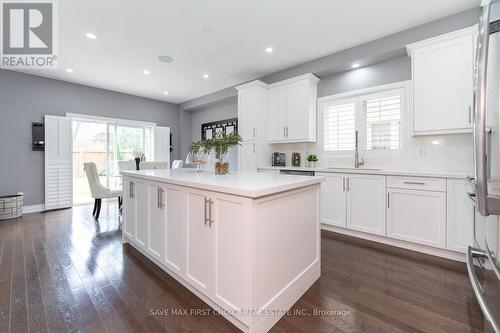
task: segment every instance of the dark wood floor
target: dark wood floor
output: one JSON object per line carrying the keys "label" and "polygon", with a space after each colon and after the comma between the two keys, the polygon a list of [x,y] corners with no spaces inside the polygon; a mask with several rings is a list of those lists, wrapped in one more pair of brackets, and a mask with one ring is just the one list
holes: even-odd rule
{"label": "dark wood floor", "polygon": [[[206,309],[206,305],[177,282],[155,267],[128,245],[122,246],[116,206],[103,204],[100,223],[95,223],[91,215],[92,207],[87,206],[41,214],[29,214],[18,220],[0,221],[0,332],[25,332],[29,331],[72,332],[237,332],[236,328],[220,316],[160,315],[163,309]],[[464,265],[452,263],[348,238],[322,236],[322,276],[292,308],[304,315],[287,315],[273,328],[273,332],[478,332],[483,328],[482,316],[473,296]],[[314,309],[331,312],[314,314]],[[152,316],[151,310],[159,310]]]}

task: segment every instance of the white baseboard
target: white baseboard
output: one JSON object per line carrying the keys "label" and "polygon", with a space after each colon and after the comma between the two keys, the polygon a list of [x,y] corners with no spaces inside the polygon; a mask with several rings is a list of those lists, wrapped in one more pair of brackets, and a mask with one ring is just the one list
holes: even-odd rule
{"label": "white baseboard", "polygon": [[40,212],[45,210],[45,205],[43,204],[39,204],[35,205],[31,205],[25,206],[23,208],[23,214],[33,213]]}
{"label": "white baseboard", "polygon": [[325,224],[321,224],[321,229],[338,233],[350,236],[361,238],[367,240],[385,244],[406,249],[431,255],[456,261],[465,262],[465,253],[462,253],[450,250],[431,247],[424,245],[417,244],[382,236],[374,235],[329,225]]}

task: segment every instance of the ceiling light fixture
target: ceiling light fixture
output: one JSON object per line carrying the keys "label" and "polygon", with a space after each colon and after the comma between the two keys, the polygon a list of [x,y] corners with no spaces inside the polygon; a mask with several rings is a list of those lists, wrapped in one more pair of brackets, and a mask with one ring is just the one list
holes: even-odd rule
{"label": "ceiling light fixture", "polygon": [[161,62],[165,63],[169,63],[173,61],[173,58],[167,55],[160,55],[159,57],[158,55],[158,60]]}
{"label": "ceiling light fixture", "polygon": [[67,67],[66,72],[71,73],[75,72],[74,71],[73,69],[69,68],[68,69]]}
{"label": "ceiling light fixture", "polygon": [[203,78],[206,79],[210,78],[209,77],[209,75],[207,74],[203,74]]}
{"label": "ceiling light fixture", "polygon": [[273,48],[271,47],[267,47],[265,50],[266,53],[272,53],[273,52]]}
{"label": "ceiling light fixture", "polygon": [[355,68],[359,68],[360,66],[360,64],[358,63],[354,63],[354,65],[353,63],[351,67],[355,69]]}
{"label": "ceiling light fixture", "polygon": [[148,70],[143,70],[143,72],[144,74],[149,75],[150,73],[150,71]]}
{"label": "ceiling light fixture", "polygon": [[168,91],[164,91],[163,93],[164,95],[168,95]]}
{"label": "ceiling light fixture", "polygon": [[90,33],[86,33],[86,37],[89,39],[94,40],[98,37],[94,34],[89,32]]}

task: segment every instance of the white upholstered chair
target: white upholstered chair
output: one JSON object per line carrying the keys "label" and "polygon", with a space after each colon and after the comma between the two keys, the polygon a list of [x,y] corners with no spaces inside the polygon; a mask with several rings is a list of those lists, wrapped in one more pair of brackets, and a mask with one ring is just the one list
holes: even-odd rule
{"label": "white upholstered chair", "polygon": [[139,165],[139,169],[142,170],[162,169],[168,169],[169,165],[170,164],[166,161],[141,161]]}
{"label": "white upholstered chair", "polygon": [[134,170],[136,169],[135,160],[131,160],[133,159],[129,160],[125,160],[119,161],[117,162],[118,170],[119,171],[130,170]]}
{"label": "white upholstered chair", "polygon": [[183,168],[183,161],[181,160],[174,160],[172,164],[172,169],[176,169]]}
{"label": "white upholstered chair", "polygon": [[87,178],[91,192],[92,197],[95,199],[93,213],[93,215],[97,221],[99,217],[101,207],[101,203],[102,199],[107,198],[112,198],[117,197],[118,199],[119,208],[121,208],[122,202],[122,189],[112,190],[102,185],[99,178],[96,166],[94,162],[88,162],[84,164],[84,168]]}

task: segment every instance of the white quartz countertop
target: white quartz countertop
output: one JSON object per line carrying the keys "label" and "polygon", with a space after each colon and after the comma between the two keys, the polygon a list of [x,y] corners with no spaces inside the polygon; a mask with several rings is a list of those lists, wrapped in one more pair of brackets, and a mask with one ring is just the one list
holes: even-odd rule
{"label": "white quartz countertop", "polygon": [[378,169],[377,168],[361,167],[357,169],[353,168],[317,167],[295,167],[291,166],[279,167],[268,166],[266,167],[259,167],[258,170],[285,170],[308,171],[331,173],[340,173],[353,174],[357,173],[362,174],[387,175],[402,176],[425,177],[446,178],[459,179],[463,179],[467,176],[467,172],[444,172],[432,171],[400,170]]}
{"label": "white quartz countertop", "polygon": [[320,183],[325,178],[320,176],[303,176],[285,175],[255,172],[231,172],[226,175],[216,175],[212,172],[206,171],[202,171],[197,173],[192,169],[181,169],[126,171],[121,172],[122,175],[183,186],[247,197],[256,198]]}

